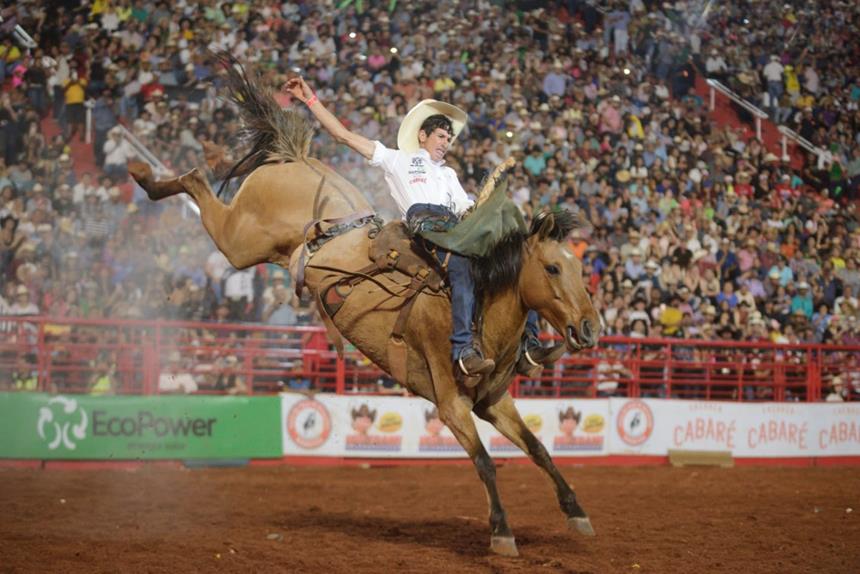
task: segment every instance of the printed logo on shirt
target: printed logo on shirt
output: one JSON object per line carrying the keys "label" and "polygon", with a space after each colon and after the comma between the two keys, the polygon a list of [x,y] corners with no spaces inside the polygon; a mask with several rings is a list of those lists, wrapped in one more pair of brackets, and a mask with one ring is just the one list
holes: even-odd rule
{"label": "printed logo on shirt", "polygon": [[[416,156],[411,158],[411,162],[408,171],[408,175],[413,176],[422,176],[427,174],[426,167],[423,157]],[[426,183],[426,178],[420,178],[422,183]],[[418,178],[411,180],[410,183],[416,183]]]}

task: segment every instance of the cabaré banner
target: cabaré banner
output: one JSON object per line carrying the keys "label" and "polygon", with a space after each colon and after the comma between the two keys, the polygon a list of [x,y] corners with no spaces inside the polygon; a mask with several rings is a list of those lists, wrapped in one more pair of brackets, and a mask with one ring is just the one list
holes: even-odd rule
{"label": "cabar\u00e9 banner", "polygon": [[281,457],[282,451],[279,428],[280,401],[277,397],[133,396],[92,397],[85,395],[52,395],[37,393],[0,393],[0,457],[26,459],[88,459],[111,460],[217,458],[252,458]]}

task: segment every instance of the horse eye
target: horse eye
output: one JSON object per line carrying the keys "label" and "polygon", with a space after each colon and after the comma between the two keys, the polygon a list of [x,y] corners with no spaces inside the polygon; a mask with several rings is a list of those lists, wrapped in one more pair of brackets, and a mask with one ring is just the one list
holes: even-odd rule
{"label": "horse eye", "polygon": [[551,275],[557,275],[561,274],[559,268],[555,265],[549,264],[551,265],[546,265],[545,268],[546,272]]}

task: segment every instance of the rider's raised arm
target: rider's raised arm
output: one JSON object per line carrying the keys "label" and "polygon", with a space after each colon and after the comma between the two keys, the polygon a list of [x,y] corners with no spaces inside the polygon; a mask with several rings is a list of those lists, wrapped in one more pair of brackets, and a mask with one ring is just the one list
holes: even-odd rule
{"label": "rider's raised arm", "polygon": [[286,91],[307,105],[309,109],[317,119],[336,141],[346,145],[368,159],[373,157],[375,145],[372,141],[347,129],[319,100],[314,92],[301,77],[295,77],[288,80],[284,87]]}

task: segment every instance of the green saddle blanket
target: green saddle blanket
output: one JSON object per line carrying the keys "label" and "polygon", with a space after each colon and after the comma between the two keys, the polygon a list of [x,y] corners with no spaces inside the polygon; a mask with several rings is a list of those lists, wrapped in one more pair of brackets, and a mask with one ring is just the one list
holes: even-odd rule
{"label": "green saddle blanket", "polygon": [[487,257],[497,244],[512,233],[527,234],[527,228],[520,210],[506,195],[507,184],[503,182],[495,187],[486,201],[476,208],[461,221],[447,231],[417,231],[421,237],[440,247],[467,257]]}

